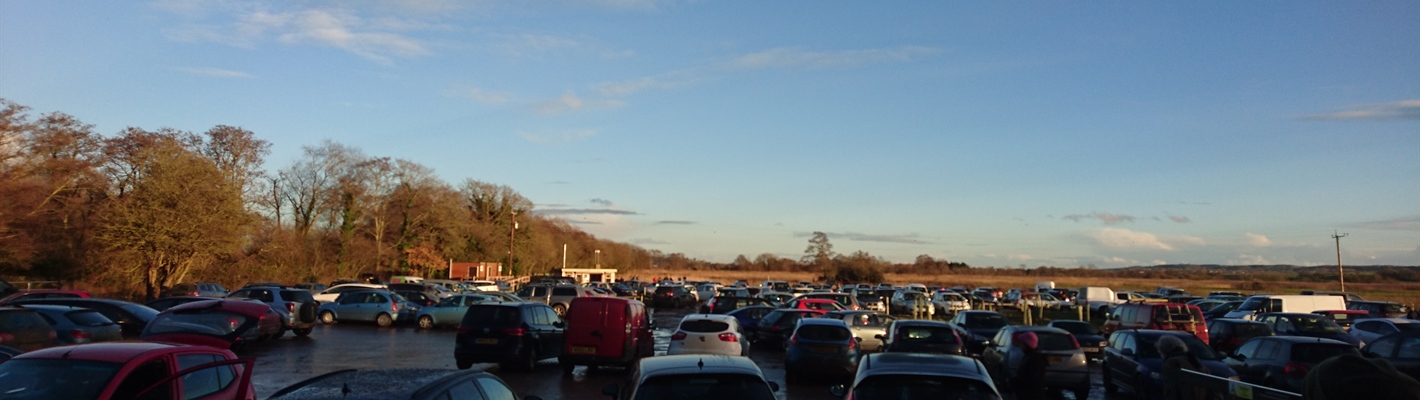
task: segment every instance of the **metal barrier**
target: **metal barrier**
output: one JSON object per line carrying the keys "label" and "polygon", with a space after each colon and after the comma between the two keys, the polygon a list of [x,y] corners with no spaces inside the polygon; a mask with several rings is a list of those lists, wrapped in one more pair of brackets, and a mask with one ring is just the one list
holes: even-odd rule
{"label": "metal barrier", "polygon": [[1236,399],[1255,400],[1299,400],[1303,398],[1301,394],[1289,392],[1225,378],[1190,370],[1182,370],[1180,383],[1201,388],[1207,391],[1210,399],[1225,399],[1232,400]]}

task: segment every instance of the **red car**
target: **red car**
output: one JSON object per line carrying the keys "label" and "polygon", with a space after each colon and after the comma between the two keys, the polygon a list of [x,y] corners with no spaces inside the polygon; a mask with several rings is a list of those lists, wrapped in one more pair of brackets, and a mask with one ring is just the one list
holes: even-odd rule
{"label": "red car", "polygon": [[281,316],[268,305],[257,301],[224,299],[188,303],[172,307],[159,314],[144,330],[140,338],[145,341],[164,342],[209,346],[226,349],[239,347],[245,344],[276,337],[282,332]]}
{"label": "red car", "polygon": [[254,360],[237,358],[231,351],[212,347],[140,342],[106,342],[49,348],[21,354],[0,365],[0,393],[22,398],[69,399],[154,399],[255,400],[255,395],[250,380]]}
{"label": "red car", "polygon": [[87,291],[73,290],[43,289],[38,289],[34,290],[26,290],[15,293],[0,299],[0,305],[8,304],[14,301],[21,300],[57,298],[91,298],[91,296]]}
{"label": "red car", "polygon": [[817,316],[821,316],[827,312],[844,310],[845,308],[835,300],[826,299],[804,298],[798,298],[786,304],[783,308],[806,310],[810,310],[815,312]]}

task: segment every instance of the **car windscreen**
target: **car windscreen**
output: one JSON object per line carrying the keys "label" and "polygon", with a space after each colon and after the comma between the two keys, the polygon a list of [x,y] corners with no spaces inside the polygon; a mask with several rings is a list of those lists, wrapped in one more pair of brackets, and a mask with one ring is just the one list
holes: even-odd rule
{"label": "car windscreen", "polygon": [[1338,344],[1299,343],[1292,346],[1291,355],[1292,361],[1308,364],[1318,363],[1335,356],[1346,354],[1359,355],[1359,351],[1354,346]]}
{"label": "car windscreen", "polygon": [[666,399],[689,400],[721,400],[725,399],[746,400],[774,400],[775,396],[763,379],[755,375],[726,373],[717,374],[691,374],[655,376],[648,378],[636,388],[634,400],[657,400]]}
{"label": "car windscreen", "polygon": [[1035,332],[1038,338],[1038,349],[1044,351],[1058,351],[1079,349],[1078,345],[1074,339],[1070,334],[1065,334],[1054,332]]}
{"label": "car windscreen", "polygon": [[1075,335],[1098,335],[1093,326],[1086,322],[1056,323],[1050,326],[1062,329]]}
{"label": "car windscreen", "polygon": [[[1218,360],[1222,358],[1203,342],[1194,336],[1181,336],[1175,336],[1180,338],[1186,345],[1192,355],[1201,360]],[[1137,336],[1139,349],[1136,355],[1141,358],[1160,358],[1161,356],[1156,348],[1153,344],[1162,336],[1141,336]]]}
{"label": "car windscreen", "polygon": [[114,323],[97,311],[87,310],[78,310],[65,313],[64,316],[76,325],[89,327],[104,326]]}
{"label": "car windscreen", "polygon": [[233,333],[250,319],[248,316],[228,311],[206,310],[200,311],[162,314],[148,325],[145,333],[150,334],[181,333],[192,333],[215,336],[225,336]]}
{"label": "car windscreen", "polygon": [[843,327],[812,325],[806,325],[798,328],[797,333],[800,339],[819,341],[846,341],[852,336],[849,330]]}
{"label": "car windscreen", "polygon": [[1336,334],[1347,334],[1346,330],[1328,318],[1317,316],[1319,317],[1313,317],[1297,318],[1292,321],[1292,324],[1298,332],[1309,333]]}
{"label": "car windscreen", "polygon": [[281,290],[281,297],[288,301],[302,302],[311,303],[315,302],[312,294],[306,290]]}
{"label": "car windscreen", "polygon": [[956,343],[957,339],[954,332],[951,328],[945,327],[915,326],[904,326],[897,329],[897,335],[895,339],[908,342],[925,343]]}
{"label": "car windscreen", "polygon": [[729,329],[729,324],[725,322],[710,320],[686,320],[681,323],[679,328],[681,331],[693,333],[714,333],[723,332]]}
{"label": "car windscreen", "polygon": [[55,359],[19,359],[0,363],[0,398],[33,399],[91,399],[98,398],[100,393],[123,364],[116,363]]}
{"label": "car windscreen", "polygon": [[1265,305],[1269,303],[1270,299],[1263,297],[1252,297],[1247,299],[1237,307],[1237,311],[1255,311],[1261,308]]}
{"label": "car windscreen", "polygon": [[486,324],[494,326],[513,326],[520,325],[521,319],[521,311],[518,307],[502,306],[493,306],[472,306],[466,312],[463,320],[465,325],[477,325]]}
{"label": "car windscreen", "polygon": [[871,400],[955,399],[974,400],[999,399],[997,393],[982,380],[953,377],[914,374],[890,375],[885,374],[866,377],[853,388],[853,399]]}
{"label": "car windscreen", "polygon": [[989,328],[994,329],[1004,327],[1009,324],[1004,317],[998,314],[978,313],[971,313],[966,315],[965,320],[965,325],[969,328]]}

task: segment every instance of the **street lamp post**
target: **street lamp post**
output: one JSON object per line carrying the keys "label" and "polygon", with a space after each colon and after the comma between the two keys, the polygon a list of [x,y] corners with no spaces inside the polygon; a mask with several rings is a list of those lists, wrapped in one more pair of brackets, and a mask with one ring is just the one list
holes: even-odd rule
{"label": "street lamp post", "polygon": [[515,232],[517,228],[516,211],[512,211],[511,214],[512,218],[512,222],[510,225],[510,239],[508,257],[508,263],[509,271],[511,272],[513,267],[514,255],[514,244]]}
{"label": "street lamp post", "polygon": [[596,263],[595,267],[596,269],[600,269],[600,255],[601,251],[599,249],[594,251]]}

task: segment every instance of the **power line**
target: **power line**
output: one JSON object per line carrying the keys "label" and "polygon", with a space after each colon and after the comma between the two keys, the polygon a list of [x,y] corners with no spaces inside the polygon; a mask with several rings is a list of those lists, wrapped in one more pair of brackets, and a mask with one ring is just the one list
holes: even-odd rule
{"label": "power line", "polygon": [[1335,240],[1336,246],[1337,261],[1339,274],[1340,279],[1341,291],[1345,291],[1344,269],[1342,265],[1341,254],[1339,242],[1339,239],[1348,235],[1349,234],[1337,234],[1335,230],[1331,237]]}

